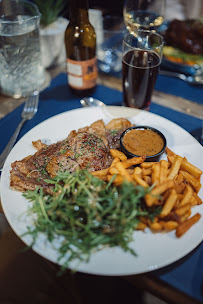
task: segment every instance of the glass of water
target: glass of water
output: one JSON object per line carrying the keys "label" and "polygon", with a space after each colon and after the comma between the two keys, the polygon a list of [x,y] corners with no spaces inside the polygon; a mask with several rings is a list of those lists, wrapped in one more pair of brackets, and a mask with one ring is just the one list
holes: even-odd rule
{"label": "glass of water", "polygon": [[20,0],[1,0],[0,3],[0,79],[0,85],[1,93],[16,98],[25,97],[35,90],[40,90],[45,82],[45,74],[44,69],[41,63],[40,43],[39,36],[39,30],[40,14],[38,8],[30,2]]}
{"label": "glass of water", "polygon": [[122,44],[124,33],[125,28],[122,17],[105,15],[107,16],[102,17],[101,24],[97,21],[95,28],[97,36],[97,53],[98,67],[100,72],[114,76],[121,76],[122,68]]}

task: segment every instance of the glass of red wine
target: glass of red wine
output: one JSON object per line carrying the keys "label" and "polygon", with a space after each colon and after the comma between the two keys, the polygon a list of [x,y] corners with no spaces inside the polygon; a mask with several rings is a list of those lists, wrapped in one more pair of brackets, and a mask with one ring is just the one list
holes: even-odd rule
{"label": "glass of red wine", "polygon": [[154,31],[142,30],[138,30],[135,36],[132,33],[128,32],[124,35],[122,51],[122,71],[123,93],[123,105],[129,107],[141,109],[145,110],[149,110],[151,99],[159,69],[162,59],[163,43],[163,37]]}

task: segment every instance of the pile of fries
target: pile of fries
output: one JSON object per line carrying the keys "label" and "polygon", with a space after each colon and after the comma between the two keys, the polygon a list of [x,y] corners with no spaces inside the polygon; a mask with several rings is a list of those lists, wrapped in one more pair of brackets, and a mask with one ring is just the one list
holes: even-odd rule
{"label": "pile of fries", "polygon": [[159,162],[145,162],[145,156],[129,158],[128,160],[125,154],[118,150],[112,148],[110,151],[114,159],[110,167],[99,171],[92,172],[93,175],[107,182],[111,180],[114,175],[116,175],[113,183],[118,186],[125,180],[144,187],[152,187],[151,192],[145,195],[145,202],[148,207],[155,205],[163,206],[160,215],[156,216],[153,222],[146,218],[140,218],[140,221],[136,229],[143,230],[148,227],[154,232],[167,231],[176,230],[176,236],[180,237],[200,219],[201,215],[197,213],[191,217],[192,207],[202,204],[202,199],[197,195],[201,187],[200,179],[202,174],[202,171],[187,161],[187,159],[177,155],[168,148],[166,148],[167,158],[169,160],[162,160]]}

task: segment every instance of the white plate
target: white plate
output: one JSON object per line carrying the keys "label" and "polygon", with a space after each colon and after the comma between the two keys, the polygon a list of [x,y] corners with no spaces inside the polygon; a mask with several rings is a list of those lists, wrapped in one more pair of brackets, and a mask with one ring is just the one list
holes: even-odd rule
{"label": "white plate", "polygon": [[[29,204],[22,196],[20,192],[14,191],[9,188],[9,179],[11,163],[35,152],[35,150],[32,146],[32,141],[40,139],[48,139],[53,143],[66,137],[71,130],[86,126],[99,119],[103,119],[106,124],[112,118],[108,113],[117,117],[127,117],[133,123],[137,125],[146,125],[154,127],[160,130],[166,137],[168,145],[175,153],[185,157],[194,165],[203,170],[203,148],[194,138],[183,129],[170,121],[159,116],[145,111],[141,111],[134,109],[119,107],[108,107],[109,112],[101,108],[85,108],[69,111],[53,117],[41,123],[28,132],[15,146],[8,157],[2,173],[1,190],[2,206],[9,223],[19,237],[27,230],[27,225],[32,225],[32,219],[26,216],[26,212]],[[80,263],[77,270],[87,273],[103,275],[124,275],[137,274],[157,269],[167,265],[183,257],[195,248],[203,239],[203,205],[193,207],[193,212],[199,212],[202,216],[199,222],[193,227],[180,239],[176,239],[174,231],[166,234],[160,233],[154,234],[147,230],[146,232],[134,231],[134,241],[131,245],[137,254],[137,258],[118,247],[106,248],[92,255],[89,263]],[[42,256],[54,262],[57,262],[57,252],[53,247],[46,239],[45,235],[40,235],[33,249]],[[31,240],[30,236],[26,236],[21,238],[26,244],[30,244]],[[60,241],[58,238],[53,244],[57,247]],[[203,198],[203,188],[200,192],[200,197]],[[76,265],[73,261],[71,268]]]}

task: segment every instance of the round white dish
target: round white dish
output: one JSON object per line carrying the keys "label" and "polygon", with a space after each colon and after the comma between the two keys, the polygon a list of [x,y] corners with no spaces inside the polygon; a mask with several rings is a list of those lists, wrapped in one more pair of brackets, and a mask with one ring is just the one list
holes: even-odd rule
{"label": "round white dish", "polygon": [[[168,147],[177,154],[185,157],[194,165],[203,170],[202,146],[186,131],[172,122],[160,116],[144,111],[121,107],[109,107],[105,108],[83,108],[70,111],[57,115],[41,123],[32,129],[19,140],[12,150],[7,159],[3,169],[1,181],[1,194],[2,206],[6,217],[9,223],[17,235],[28,245],[31,243],[31,236],[22,236],[27,230],[27,226],[32,224],[32,218],[27,216],[26,212],[30,203],[23,198],[21,193],[10,189],[9,184],[9,180],[11,165],[15,160],[20,160],[26,156],[36,152],[31,142],[39,139],[48,140],[53,143],[66,138],[70,131],[86,126],[99,119],[103,119],[106,124],[109,121],[114,117],[126,117],[133,123],[137,125],[148,125],[160,130],[166,137]],[[153,233],[147,229],[145,232],[139,231],[134,231],[134,240],[130,246],[136,251],[137,257],[125,252],[120,247],[106,248],[101,250],[91,255],[89,263],[83,263],[71,262],[70,268],[77,266],[78,271],[94,274],[103,275],[126,275],[137,274],[155,270],[172,263],[183,257],[199,245],[203,239],[203,205],[199,205],[192,209],[194,213],[199,212],[202,216],[198,223],[193,226],[188,232],[179,239],[176,237],[174,232],[166,233]],[[51,261],[57,263],[57,250],[53,248],[58,246],[60,240],[56,239],[52,245],[47,241],[46,236],[42,234],[38,238],[33,248],[34,251]],[[203,189],[201,189],[199,195],[203,199]],[[167,158],[164,154],[162,158]]]}

